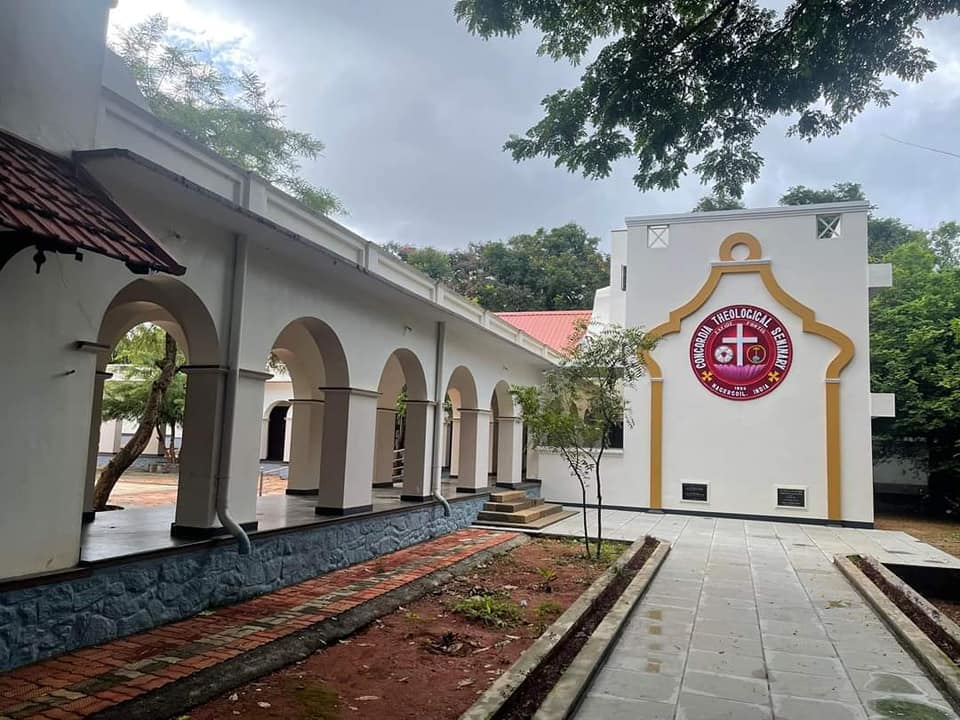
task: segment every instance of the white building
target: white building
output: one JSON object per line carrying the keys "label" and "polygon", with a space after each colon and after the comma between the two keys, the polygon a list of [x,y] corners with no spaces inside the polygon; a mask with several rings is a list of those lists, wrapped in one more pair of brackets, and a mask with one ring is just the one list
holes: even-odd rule
{"label": "white building", "polygon": [[[0,9],[0,247],[0,333],[20,349],[5,356],[0,392],[11,411],[0,418],[4,498],[0,516],[0,579],[71,568],[85,557],[84,543],[96,538],[101,552],[110,539],[95,519],[81,534],[81,518],[91,519],[93,482],[100,440],[100,404],[111,347],[128,329],[144,321],[159,324],[174,336],[187,359],[187,391],[177,506],[166,516],[113,514],[109,523],[128,523],[169,547],[172,534],[194,540],[222,532],[231,519],[250,532],[376,510],[372,486],[390,469],[394,404],[401,387],[407,390],[406,459],[402,495],[411,508],[431,501],[440,490],[442,399],[451,396],[458,418],[458,478],[447,494],[484,491],[491,482],[521,483],[522,430],[508,385],[535,383],[556,356],[550,349],[411,268],[336,222],[313,213],[283,192],[178,134],[151,114],[127,72],[104,47],[109,0],[80,2],[42,1],[4,3]],[[308,498],[279,498],[290,504],[268,510],[257,502],[257,480],[264,428],[265,362],[271,352],[283,360],[292,378],[285,402],[292,404],[289,489]],[[497,434],[496,477],[490,476],[490,432]],[[498,407],[497,425],[488,421]]]}
{"label": "white building", "polygon": [[[868,524],[874,520],[870,417],[892,414],[893,396],[870,393],[868,290],[890,285],[890,266],[867,264],[866,202],[627,218],[626,229],[612,233],[611,286],[598,292],[592,322],[610,322],[646,329],[658,342],[647,358],[649,373],[628,397],[633,423],[625,428],[623,450],[613,450],[604,462],[604,504],[627,508]],[[539,473],[549,500],[576,502],[581,493],[556,454],[540,453]]]}

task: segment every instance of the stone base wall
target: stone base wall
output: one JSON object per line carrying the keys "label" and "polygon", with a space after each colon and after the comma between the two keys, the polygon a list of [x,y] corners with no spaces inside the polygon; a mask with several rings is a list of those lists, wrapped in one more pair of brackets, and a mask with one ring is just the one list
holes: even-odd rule
{"label": "stone base wall", "polygon": [[451,502],[452,515],[445,518],[442,507],[436,504],[303,528],[251,536],[253,551],[250,556],[239,556],[235,542],[219,543],[150,559],[90,567],[92,575],[77,579],[56,581],[0,593],[0,672],[84,646],[93,645],[191,616],[211,607],[235,603],[471,525],[487,497],[483,495]]}

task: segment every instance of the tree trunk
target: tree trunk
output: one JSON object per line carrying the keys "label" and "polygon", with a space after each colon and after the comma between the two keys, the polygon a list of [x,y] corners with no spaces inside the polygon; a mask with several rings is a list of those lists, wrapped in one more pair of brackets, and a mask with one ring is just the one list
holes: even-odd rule
{"label": "tree trunk", "polygon": [[153,383],[137,430],[124,447],[115,455],[101,472],[97,480],[94,491],[94,510],[103,510],[106,506],[111,492],[120,477],[144,451],[157,425],[157,419],[164,396],[172,381],[176,370],[176,357],[177,347],[173,338],[167,333],[165,339],[165,354],[160,366],[160,374]]}
{"label": "tree trunk", "polygon": [[168,449],[166,444],[164,423],[160,422],[157,422],[155,429],[158,441],[158,454],[166,460],[168,453]]}
{"label": "tree trunk", "polygon": [[597,533],[596,556],[597,560],[601,559],[602,537],[602,502],[601,471],[600,466],[605,447],[605,443],[601,441],[601,447],[595,465],[595,475],[597,499],[597,520],[598,526]]}

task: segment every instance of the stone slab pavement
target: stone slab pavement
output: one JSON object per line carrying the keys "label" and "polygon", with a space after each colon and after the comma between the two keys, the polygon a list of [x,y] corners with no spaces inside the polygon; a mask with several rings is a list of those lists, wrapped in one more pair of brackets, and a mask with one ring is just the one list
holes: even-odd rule
{"label": "stone slab pavement", "polygon": [[517,537],[511,532],[464,529],[242,602],[94,647],[78,650],[0,675],[0,720],[40,718],[47,720],[80,720],[142,696],[281,639],[296,634],[381,597],[397,589]]}
{"label": "stone slab pavement", "polygon": [[[589,689],[575,717],[581,720],[876,720],[891,718],[945,720],[958,717],[911,656],[907,654],[873,611],[833,565],[831,556],[840,552],[867,552],[900,562],[959,565],[955,559],[903,533],[621,511],[606,511],[604,536],[632,540],[646,533],[673,542],[672,550]],[[583,528],[579,515],[545,529],[552,534],[578,534]]]}

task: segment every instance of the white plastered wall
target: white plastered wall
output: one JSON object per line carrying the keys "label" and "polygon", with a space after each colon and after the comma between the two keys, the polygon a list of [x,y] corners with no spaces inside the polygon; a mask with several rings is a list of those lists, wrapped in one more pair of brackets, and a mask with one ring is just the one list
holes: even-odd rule
{"label": "white plastered wall", "polygon": [[[831,342],[801,330],[798,318],[771,297],[756,274],[725,275],[711,299],[682,323],[680,332],[666,337],[654,353],[663,370],[663,504],[665,508],[826,519],[825,368],[838,350]],[[807,214],[670,224],[669,248],[647,248],[645,227],[629,229],[627,324],[648,329],[666,321],[670,312],[690,300],[705,282],[722,240],[736,231],[756,235],[782,289],[817,312],[817,319],[847,334],[855,345],[855,356],[841,377],[842,520],[864,522],[873,521],[869,397],[869,333],[867,309],[866,212],[844,212],[841,238],[819,240],[816,235],[816,215]],[[794,345],[793,365],[784,384],[763,398],[747,402],[728,401],[712,395],[695,380],[688,359],[690,336],[698,321],[721,306],[742,303],[768,308],[786,324]],[[625,459],[633,479],[635,506],[649,505],[649,381],[642,381],[631,398],[635,426],[625,431]],[[808,507],[805,511],[776,507],[775,485],[808,487]],[[679,485],[684,479],[710,482],[710,504],[680,502]]]}

